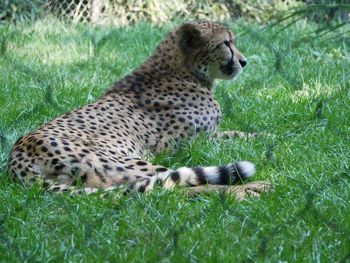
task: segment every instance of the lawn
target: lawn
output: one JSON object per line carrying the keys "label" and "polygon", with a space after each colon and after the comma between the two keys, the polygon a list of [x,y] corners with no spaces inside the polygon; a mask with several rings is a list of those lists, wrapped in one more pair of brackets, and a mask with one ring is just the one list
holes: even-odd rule
{"label": "lawn", "polygon": [[91,28],[86,25],[72,25],[45,18],[34,23],[0,26],[0,247],[0,262],[216,262],[350,262],[350,39],[344,37],[315,39],[311,42],[300,41],[303,34],[314,29],[314,25],[302,22],[283,31],[278,27],[267,30],[242,22],[232,24],[232,28],[238,35],[238,47],[248,59],[248,65],[242,75],[233,82],[218,82],[215,93],[222,107],[224,117],[220,129],[273,133],[276,137],[262,137],[251,139],[220,139],[203,136],[180,147],[176,154],[164,152],[152,161],[170,167],[225,164],[234,160],[251,160],[257,167],[256,180],[266,180],[274,183],[275,191],[260,198],[253,198],[240,202],[229,196],[212,193],[195,198],[188,198],[181,190],[167,191],[159,189],[148,195],[132,195],[111,199],[101,199],[96,195],[72,197],[43,192],[37,188],[29,189],[10,181],[6,174],[7,156],[16,139],[58,115],[98,99],[115,80],[130,72],[148,57],[162,38],[175,24],[159,27],[143,24],[125,28],[101,27]]}

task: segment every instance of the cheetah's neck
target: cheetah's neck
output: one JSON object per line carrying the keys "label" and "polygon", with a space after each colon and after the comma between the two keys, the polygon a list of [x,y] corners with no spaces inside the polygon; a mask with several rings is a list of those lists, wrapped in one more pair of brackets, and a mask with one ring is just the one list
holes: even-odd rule
{"label": "cheetah's neck", "polygon": [[138,83],[144,81],[153,81],[156,79],[160,79],[173,78],[182,79],[208,89],[212,89],[213,85],[213,80],[208,77],[204,72],[186,62],[185,57],[179,46],[179,38],[177,33],[173,32],[168,35],[161,43],[154,52],[139,68],[115,83],[112,89],[109,93],[113,92],[113,88],[124,87],[130,88],[131,90],[138,91]]}

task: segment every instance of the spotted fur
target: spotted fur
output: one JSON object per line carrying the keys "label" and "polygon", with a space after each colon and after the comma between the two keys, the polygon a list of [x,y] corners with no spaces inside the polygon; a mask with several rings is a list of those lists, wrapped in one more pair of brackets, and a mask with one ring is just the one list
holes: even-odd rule
{"label": "spotted fur", "polygon": [[76,185],[84,185],[85,192],[93,192],[100,188],[107,189],[124,185],[131,189],[143,192],[152,190],[155,185],[161,185],[166,188],[171,188],[176,185],[189,186],[208,184],[234,184],[254,174],[254,165],[247,161],[235,162],[221,166],[171,169],[152,164],[145,159],[177,141],[192,137],[201,132],[215,132],[220,120],[220,108],[212,93],[214,79],[232,79],[241,72],[246,63],[244,56],[237,50],[233,33],[225,25],[208,22],[190,22],[182,25],[169,34],[158,47],[152,56],[137,69],[114,84],[103,97],[91,104],[82,107],[57,118],[19,139],[14,146],[9,157],[8,171],[13,178],[28,185],[38,182],[43,183],[47,190],[61,192],[75,189]]}

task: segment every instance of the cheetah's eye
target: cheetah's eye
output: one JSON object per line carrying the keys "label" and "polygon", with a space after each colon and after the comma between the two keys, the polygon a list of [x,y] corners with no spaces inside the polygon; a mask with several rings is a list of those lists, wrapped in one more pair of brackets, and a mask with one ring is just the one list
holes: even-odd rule
{"label": "cheetah's eye", "polygon": [[224,43],[228,48],[230,45],[229,41],[224,41]]}

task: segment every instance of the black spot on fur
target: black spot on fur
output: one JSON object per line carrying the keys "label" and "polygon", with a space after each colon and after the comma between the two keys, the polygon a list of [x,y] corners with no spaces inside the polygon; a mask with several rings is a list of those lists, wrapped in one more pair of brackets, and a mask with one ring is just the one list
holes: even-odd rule
{"label": "black spot on fur", "polygon": [[58,164],[60,165],[57,165],[53,168],[57,171],[61,171],[65,166],[64,164]]}
{"label": "black spot on fur", "polygon": [[223,165],[225,166],[220,166],[218,167],[219,177],[219,184],[223,184],[225,185],[234,183],[232,181],[232,180],[230,172],[227,166]]}
{"label": "black spot on fur", "polygon": [[117,171],[122,172],[126,170],[122,167],[117,166],[116,169]]}
{"label": "black spot on fur", "polygon": [[85,183],[87,180],[87,174],[85,173],[80,177],[82,182]]}
{"label": "black spot on fur", "polygon": [[70,148],[67,146],[66,145],[63,149],[68,152],[72,151],[71,148]]}
{"label": "black spot on fur", "polygon": [[136,164],[142,166],[148,165],[147,164],[147,163],[142,161],[137,161]]}
{"label": "black spot on fur", "polygon": [[106,170],[111,170],[112,169],[109,165],[105,164],[104,166],[103,164],[103,168]]}
{"label": "black spot on fur", "polygon": [[166,172],[168,169],[164,167],[159,167],[154,170],[157,172]]}
{"label": "black spot on fur", "polygon": [[146,186],[145,185],[141,185],[140,187],[139,185],[138,191],[142,193],[146,191],[145,190]]}
{"label": "black spot on fur", "polygon": [[180,175],[178,171],[174,171],[170,173],[170,177],[174,182],[178,182],[180,178]]}
{"label": "black spot on fur", "polygon": [[192,169],[194,170],[194,171],[197,177],[199,184],[206,184],[207,182],[206,178],[205,177],[204,169],[201,167],[197,167]]}
{"label": "black spot on fur", "polygon": [[48,150],[48,148],[44,146],[41,147],[42,152],[47,152]]}
{"label": "black spot on fur", "polygon": [[55,187],[51,189],[53,192],[58,192],[60,189],[60,187]]}

